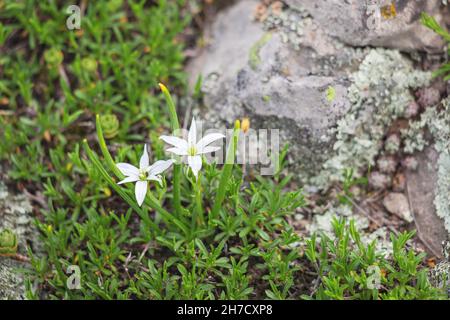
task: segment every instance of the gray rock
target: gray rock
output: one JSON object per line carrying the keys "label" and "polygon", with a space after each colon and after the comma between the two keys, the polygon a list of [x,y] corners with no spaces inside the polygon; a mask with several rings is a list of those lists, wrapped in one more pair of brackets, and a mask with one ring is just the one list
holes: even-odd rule
{"label": "gray rock", "polygon": [[191,82],[195,82],[200,73],[203,77],[204,102],[208,109],[202,110],[200,115],[212,123],[225,123],[229,125],[236,119],[245,116],[250,117],[253,129],[280,129],[281,143],[289,141],[292,170],[299,173],[300,180],[312,174],[317,173],[332,151],[334,142],[330,129],[336,126],[337,120],[345,114],[350,107],[347,92],[349,84],[348,71],[356,67],[364,55],[364,51],[341,47],[319,28],[311,23],[306,25],[300,51],[284,42],[282,33],[275,31],[265,32],[263,24],[252,20],[252,14],[258,1],[241,1],[220,14],[211,28],[212,37],[210,44],[200,56],[193,61],[188,68],[191,75]]}
{"label": "gray rock", "polygon": [[[396,51],[391,50],[349,47],[328,35],[329,30],[302,10],[289,7],[262,22],[251,19],[258,0],[242,0],[219,14],[211,28],[209,45],[198,58],[194,59],[188,68],[193,84],[202,75],[205,108],[198,114],[216,127],[218,123],[231,125],[235,120],[244,116],[251,118],[252,129],[280,129],[280,144],[288,142],[290,146],[288,157],[290,168],[301,182],[325,188],[333,181],[341,179],[344,168],[362,169],[373,164],[383,145],[384,136],[393,121],[405,115],[408,105],[414,101],[411,90],[429,82],[431,75],[414,69],[411,61]],[[391,153],[397,152],[400,144],[396,145],[388,139],[385,148]],[[295,20],[294,32],[288,26]],[[332,25],[337,23],[332,19],[327,22]]]}
{"label": "gray rock", "polygon": [[408,222],[412,222],[414,220],[409,207],[408,198],[402,193],[394,192],[387,194],[383,200],[383,204],[388,211],[393,214]]}
{"label": "gray rock", "polygon": [[428,147],[421,153],[416,156],[417,166],[417,170],[410,170],[406,171],[407,187],[408,194],[411,205],[411,209],[414,215],[418,234],[434,254],[438,255],[441,251],[441,244],[447,237],[447,232],[444,226],[443,220],[436,215],[436,210],[434,205],[438,171],[437,166],[438,154],[433,147]]}
{"label": "gray rock", "polygon": [[[316,22],[329,34],[350,45],[357,46],[363,46],[367,45],[397,49],[404,51],[426,50],[432,52],[441,52],[444,44],[440,37],[421,25],[420,20],[420,12],[426,12],[436,17],[441,24],[444,20],[447,9],[438,1],[415,1],[401,0],[395,1],[396,16],[381,14],[393,1],[384,0],[378,1],[349,0],[345,1],[339,0],[287,0],[286,2],[291,5],[305,8],[313,17]],[[376,4],[370,7],[370,3]]]}
{"label": "gray rock", "polygon": [[[39,234],[32,221],[32,207],[27,197],[23,195],[18,195],[12,194],[4,184],[0,181],[0,230],[9,229],[13,231],[18,237],[18,252],[26,255],[26,248],[30,246],[34,253],[41,251],[38,240]],[[20,299],[25,299],[25,291],[23,274],[18,270],[29,267],[26,263],[17,261],[7,257],[0,257],[0,300],[9,299],[15,300]]]}

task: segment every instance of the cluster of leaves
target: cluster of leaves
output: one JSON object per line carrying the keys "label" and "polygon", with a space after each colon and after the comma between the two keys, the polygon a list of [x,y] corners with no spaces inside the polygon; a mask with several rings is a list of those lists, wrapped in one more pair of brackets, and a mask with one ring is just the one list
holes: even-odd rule
{"label": "cluster of leaves", "polygon": [[373,299],[394,300],[417,299],[445,299],[446,295],[443,290],[432,287],[428,281],[426,268],[421,267],[425,254],[415,254],[413,250],[406,250],[407,241],[414,237],[414,232],[408,232],[402,233],[397,236],[391,234],[393,249],[392,258],[387,259],[384,255],[377,251],[375,240],[368,245],[362,242],[360,234],[357,230],[353,221],[348,224],[342,219],[332,221],[335,238],[322,234],[319,241],[316,235],[307,241],[306,256],[315,267],[318,277],[316,284],[317,289],[312,296],[316,299],[357,299],[368,300]]}

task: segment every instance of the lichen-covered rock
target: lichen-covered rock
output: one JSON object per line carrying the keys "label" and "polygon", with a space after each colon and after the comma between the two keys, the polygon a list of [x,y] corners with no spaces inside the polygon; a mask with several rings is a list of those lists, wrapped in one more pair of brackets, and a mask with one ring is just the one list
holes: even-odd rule
{"label": "lichen-covered rock", "polygon": [[[189,68],[192,83],[202,74],[205,109],[200,114],[211,123],[225,123],[232,124],[235,119],[244,116],[252,118],[252,128],[280,129],[280,142],[290,144],[289,154],[290,168],[301,182],[325,188],[333,181],[341,179],[343,170],[347,168],[362,169],[372,165],[384,147],[387,153],[393,154],[399,150],[401,142],[399,136],[395,135],[398,141],[389,138],[384,145],[384,139],[390,125],[400,117],[412,117],[411,105],[416,101],[410,90],[429,84],[431,73],[415,70],[411,61],[397,51],[382,49],[358,49],[346,46],[328,35],[325,28],[318,23],[302,8],[285,7],[269,13],[263,21],[256,21],[251,17],[259,1],[243,0],[220,14],[211,28],[212,38],[209,45],[199,57],[193,60]],[[337,22],[331,19],[328,24],[332,25]]]}
{"label": "lichen-covered rock", "polygon": [[[33,223],[32,212],[32,207],[27,197],[23,195],[18,195],[12,194],[4,184],[0,181],[0,231],[5,230],[11,230],[17,238],[18,242],[18,251],[23,254],[26,254],[26,247],[28,246],[32,248],[34,252],[39,251],[38,232]],[[25,263],[13,260],[9,257],[4,257],[0,256],[0,300],[5,299],[25,299],[25,293],[24,280],[22,275],[18,270],[28,266]]]}
{"label": "lichen-covered rock", "polygon": [[[313,180],[319,185],[326,185],[327,181],[340,179],[345,168],[360,169],[375,165],[375,158],[381,153],[383,146],[383,140],[394,121],[405,116],[408,106],[414,99],[410,91],[415,88],[427,85],[431,79],[431,73],[420,71],[414,69],[411,62],[397,51],[381,49],[373,49],[367,55],[359,67],[358,71],[352,74],[350,78],[351,84],[348,90],[348,95],[351,106],[345,116],[337,122],[338,124],[335,130],[336,140],[334,147],[335,155],[327,160],[323,166],[324,170]],[[392,153],[395,146],[384,147]],[[399,145],[399,140],[395,143]]]}
{"label": "lichen-covered rock", "polygon": [[424,50],[428,51],[441,52],[444,44],[440,37],[420,24],[420,12],[426,12],[435,17],[439,22],[443,22],[448,9],[442,5],[441,1],[418,1],[400,0],[396,1],[384,0],[375,1],[351,0],[344,1],[340,0],[286,0],[290,5],[305,8],[319,25],[329,34],[350,45],[357,46],[363,46],[367,45],[397,49],[404,51]]}
{"label": "lichen-covered rock", "polygon": [[[207,109],[201,111],[201,116],[213,123],[232,123],[235,119],[245,116],[251,118],[253,128],[280,129],[280,143],[290,143],[291,169],[298,173],[299,180],[304,180],[318,172],[324,162],[329,159],[333,150],[334,138],[330,130],[350,108],[347,90],[350,85],[347,75],[348,71],[356,67],[364,56],[364,51],[350,48],[335,48],[335,42],[310,21],[302,25],[301,37],[293,44],[282,39],[287,31],[284,27],[280,30],[270,27],[251,18],[258,1],[247,0],[239,2],[219,15],[212,27],[212,36],[211,43],[200,56],[192,62],[189,68],[193,81],[201,74],[205,80],[203,84],[204,100]],[[298,27],[304,17],[303,13],[289,10],[278,18],[291,21]],[[293,32],[298,35],[300,30],[296,28]]]}
{"label": "lichen-covered rock", "polygon": [[[421,116],[419,120],[410,122],[410,127],[405,133],[409,140],[407,144],[410,152],[425,150],[419,157],[417,169],[416,173],[408,173],[408,185],[414,198],[427,195],[427,201],[424,200],[417,204],[420,207],[430,216],[436,213],[444,222],[445,229],[450,233],[450,202],[449,197],[450,185],[450,97],[442,101],[442,108],[440,105],[428,107]],[[429,146],[428,140],[424,138],[424,134],[425,130],[429,131],[435,143]],[[444,240],[442,235],[440,239],[437,236],[435,241]],[[441,224],[441,220],[436,220],[435,224]]]}

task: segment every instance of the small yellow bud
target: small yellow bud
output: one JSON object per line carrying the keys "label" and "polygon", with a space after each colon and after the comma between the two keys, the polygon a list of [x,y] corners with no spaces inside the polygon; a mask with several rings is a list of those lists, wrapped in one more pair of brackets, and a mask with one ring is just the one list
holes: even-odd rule
{"label": "small yellow bud", "polygon": [[73,167],[73,163],[69,162],[70,163],[67,163],[66,167],[66,171],[69,172],[71,171]]}
{"label": "small yellow bud", "polygon": [[238,130],[242,127],[241,126],[240,120],[236,120],[235,123],[235,124],[234,128]]}
{"label": "small yellow bud", "polygon": [[106,186],[103,190],[104,194],[108,197],[110,197],[112,193],[111,194],[111,190],[107,187]]}
{"label": "small yellow bud", "polygon": [[246,117],[242,119],[241,128],[244,133],[247,133],[250,127],[250,122],[249,118]]}
{"label": "small yellow bud", "polygon": [[43,138],[44,136],[45,141],[50,142],[51,142],[51,135],[49,131],[50,130],[45,130],[43,134]]}
{"label": "small yellow bud", "polygon": [[166,92],[168,92],[168,90],[166,86],[164,84],[160,83],[159,82],[159,86],[161,90],[161,91]]}
{"label": "small yellow bud", "polygon": [[51,225],[47,225],[47,230],[50,234],[53,230],[53,226]]}

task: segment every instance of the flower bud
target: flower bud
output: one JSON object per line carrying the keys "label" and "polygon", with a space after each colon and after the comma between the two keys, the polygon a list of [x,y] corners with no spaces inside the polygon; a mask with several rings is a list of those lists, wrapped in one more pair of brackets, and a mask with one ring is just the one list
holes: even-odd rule
{"label": "flower bud", "polygon": [[250,127],[250,122],[249,118],[246,117],[242,119],[241,128],[244,133],[247,133]]}
{"label": "flower bud", "polygon": [[17,251],[17,237],[15,233],[8,229],[6,229],[1,232],[0,233],[0,255],[14,255]]}
{"label": "flower bud", "polygon": [[105,138],[110,139],[114,138],[118,133],[120,124],[118,118],[113,114],[112,114],[101,115],[100,119],[103,132]]}

